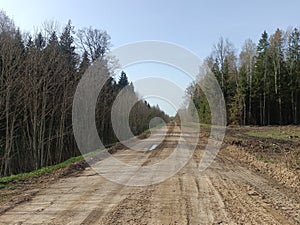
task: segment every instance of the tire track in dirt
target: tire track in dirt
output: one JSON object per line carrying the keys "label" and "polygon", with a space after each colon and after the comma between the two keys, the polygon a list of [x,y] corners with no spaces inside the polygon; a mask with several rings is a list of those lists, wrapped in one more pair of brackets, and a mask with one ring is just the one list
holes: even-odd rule
{"label": "tire track in dirt", "polygon": [[250,194],[249,196],[247,189],[234,182],[227,180],[225,180],[219,177],[220,178],[213,178],[212,181],[214,186],[218,190],[222,197],[225,203],[227,211],[230,214],[237,224],[295,224],[294,222],[288,222],[290,218],[280,215],[278,212],[269,210],[269,208],[260,201],[256,196],[256,194]]}
{"label": "tire track in dirt", "polygon": [[[113,216],[114,212],[119,212],[121,207],[121,209],[125,209],[124,204],[128,207],[129,207],[128,201],[130,203],[131,203],[130,199],[132,200],[134,196],[135,197],[140,194],[130,194],[130,191],[128,195],[132,198],[125,197],[121,202],[118,196],[117,200],[118,198],[118,203],[116,207],[114,207],[108,211],[103,212],[102,205],[101,203],[96,206],[90,214],[86,217],[84,221],[81,222],[81,224],[96,224],[100,223],[100,218],[102,221],[102,217],[108,213],[108,214]],[[159,146],[148,155],[147,159],[142,165],[142,166],[147,164],[147,162],[150,162],[152,158],[159,158],[164,157],[161,153],[166,145],[167,140],[168,142],[168,137],[170,137],[170,133],[174,131],[174,126],[169,126],[167,133],[167,136]],[[124,187],[125,190],[129,190],[131,189],[135,190],[137,188],[133,187],[119,186],[120,187],[113,191],[113,193],[108,193],[108,196],[117,196],[121,192]],[[114,224],[118,222],[111,219],[107,219],[110,217],[105,217],[103,220],[108,222],[102,224]],[[130,154],[128,155],[127,156],[127,161],[130,161],[132,157],[136,156],[134,155]],[[139,204],[139,201],[132,201],[135,202],[134,206],[135,205],[137,204],[139,205],[141,206],[145,203]],[[143,197],[148,196],[146,195],[142,195],[142,197],[136,199],[144,199]],[[111,202],[114,202],[114,199],[110,199]],[[141,210],[141,212],[145,211],[146,210]],[[145,193],[149,193],[149,190],[148,192],[146,191]],[[137,212],[135,215],[139,215]],[[136,221],[136,219],[133,220]],[[144,193],[143,191],[141,192]],[[116,213],[119,214],[121,213]]]}
{"label": "tire track in dirt", "polygon": [[[295,224],[299,223],[298,217],[299,207],[298,203],[292,199],[288,199],[282,192],[278,191],[279,185],[271,184],[267,180],[255,174],[249,170],[234,164],[232,160],[224,155],[220,160],[220,156],[218,156],[217,162],[207,171],[214,187],[218,190],[224,200],[227,210],[236,221],[239,224],[245,223],[252,224]],[[279,204],[284,205],[282,208],[278,207]]]}
{"label": "tire track in dirt", "polygon": [[183,211],[185,216],[186,222],[187,225],[190,225],[191,221],[192,209],[190,200],[185,189],[184,189],[182,177],[180,177],[178,178],[180,187],[181,195],[181,206],[183,207]]}
{"label": "tire track in dirt", "polygon": [[150,202],[154,189],[155,188],[149,187],[146,189],[143,188],[138,190],[137,189],[135,193],[131,193],[125,198],[117,205],[110,210],[102,220],[96,224],[104,224],[102,225],[111,224],[147,224],[147,219],[151,218],[150,213],[150,207],[149,209]]}
{"label": "tire track in dirt", "polygon": [[[207,175],[205,171],[203,172],[198,170],[198,165],[204,152],[196,148],[193,158],[190,163],[186,166],[187,172],[186,174],[192,174],[193,179],[189,182],[194,184],[198,193],[197,199],[195,203],[192,208],[196,209],[195,214],[197,215],[193,215],[193,224],[234,224],[232,220],[229,216],[225,208],[224,202],[219,193],[214,187],[211,180]],[[200,140],[198,144],[204,145],[205,140]]]}
{"label": "tire track in dirt", "polygon": [[[97,221],[99,221],[109,210],[111,206],[112,208],[115,204],[119,204],[120,200],[120,195],[119,195],[121,191],[125,186],[121,185],[116,185],[116,187],[108,193],[107,192],[107,196],[104,199],[97,203],[96,207],[91,211],[88,215],[80,224],[85,225],[94,224],[98,224]],[[106,204],[106,205],[105,209],[103,206],[104,204],[102,203],[108,203],[109,205]]]}
{"label": "tire track in dirt", "polygon": [[[78,202],[81,202],[80,207],[81,207],[94,197],[96,192],[103,187],[103,180],[100,176],[95,179],[99,178],[98,179],[98,181],[82,194],[78,196],[74,200],[73,198],[71,202],[69,199],[70,202],[66,208],[58,215],[52,221],[53,224],[66,224],[70,222],[74,219],[75,216],[78,216],[80,209],[78,209]],[[94,193],[94,195],[91,195],[91,193]],[[81,200],[85,199],[84,200],[84,201]]]}
{"label": "tire track in dirt", "polygon": [[[236,165],[235,170],[233,169],[230,171],[239,171],[235,176],[237,179],[242,181],[249,186],[246,187],[251,190],[251,192],[258,194],[268,205],[272,205],[272,208],[278,210],[286,216],[292,218],[300,224],[300,196],[295,194],[293,190],[283,186],[279,184],[274,180],[267,177],[266,178],[260,175],[258,175],[252,171],[238,165]],[[223,159],[228,162],[229,161],[233,166],[233,159],[223,155]]]}
{"label": "tire track in dirt", "polygon": [[140,165],[142,166],[146,166],[165,159],[166,158],[173,152],[169,150],[169,154],[165,154],[165,151],[162,155],[162,151],[166,149],[164,148],[170,148],[175,149],[178,144],[178,138],[176,139],[174,139],[174,137],[178,137],[177,134],[177,132],[174,133],[174,126],[170,126],[168,129],[168,131],[164,139],[154,150],[145,152],[148,158]]}

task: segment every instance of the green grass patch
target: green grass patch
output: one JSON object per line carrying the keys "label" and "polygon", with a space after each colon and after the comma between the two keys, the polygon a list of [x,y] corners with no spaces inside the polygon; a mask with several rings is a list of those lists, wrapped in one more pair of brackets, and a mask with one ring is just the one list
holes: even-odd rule
{"label": "green grass patch", "polygon": [[261,155],[257,155],[256,157],[257,159],[266,163],[274,163],[274,161],[270,159],[268,159],[264,157]]}
{"label": "green grass patch", "polygon": [[279,140],[288,140],[293,139],[294,136],[299,137],[300,135],[298,132],[294,131],[283,131],[279,129],[273,128],[274,129],[270,129],[262,131],[251,131],[244,133],[247,135],[255,137],[264,138],[271,138]]}
{"label": "green grass patch", "polygon": [[[5,177],[0,177],[0,189],[7,187],[7,183],[8,184],[15,181],[24,180],[29,178],[32,177],[44,175],[44,174],[53,172],[59,169],[64,168],[68,166],[73,163],[77,162],[84,159],[84,157],[86,157],[94,155],[98,153],[104,149],[103,147],[103,149],[99,149],[76,157],[73,157],[65,161],[55,165],[49,166],[44,167],[30,172],[13,175]],[[117,143],[111,143],[113,144],[106,145],[105,148],[109,148],[115,145]]]}
{"label": "green grass patch", "polygon": [[239,137],[225,136],[225,140],[230,141],[228,142],[233,142],[233,141],[242,143],[243,142],[245,141],[245,138]]}
{"label": "green grass patch", "polygon": [[75,162],[79,161],[83,159],[83,156],[76,156],[78,157],[73,157],[61,163],[51,166],[44,167],[40,169],[26,173],[23,173],[0,178],[0,188],[4,188],[5,186],[5,184],[7,184],[11,182],[20,180],[24,180],[31,177],[38,176],[48,173],[50,173],[59,169],[66,167],[71,164]]}

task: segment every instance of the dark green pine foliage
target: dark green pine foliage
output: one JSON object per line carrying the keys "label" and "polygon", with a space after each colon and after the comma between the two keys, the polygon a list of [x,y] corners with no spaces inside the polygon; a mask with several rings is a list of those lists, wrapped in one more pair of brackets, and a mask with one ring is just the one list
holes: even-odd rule
{"label": "dark green pine foliage", "polygon": [[83,53],[81,62],[79,66],[79,72],[81,75],[84,74],[85,70],[86,71],[90,64],[90,61],[88,56],[88,52],[87,51],[83,51],[85,52]]}
{"label": "dark green pine foliage", "polygon": [[268,109],[268,120],[269,118],[268,124],[277,124],[282,125],[287,123],[287,118],[288,114],[286,111],[286,107],[289,103],[290,99],[286,97],[290,91],[288,86],[286,72],[286,66],[284,60],[284,36],[283,32],[279,29],[277,29],[274,34],[270,38],[270,56],[272,64],[272,75],[269,80],[270,86],[270,91],[269,95],[270,97],[270,101]]}
{"label": "dark green pine foliage", "polygon": [[55,31],[53,32],[52,33],[49,39],[49,44],[47,45],[54,46],[58,46],[59,44],[58,38]]}
{"label": "dark green pine foliage", "polygon": [[247,76],[247,69],[245,65],[242,65],[239,72],[240,77],[240,81],[239,83],[240,87],[239,91],[240,90],[239,94],[241,95],[243,103],[243,118],[239,118],[243,121],[242,124],[244,125],[248,122],[250,121],[251,116],[251,112],[249,112],[249,109],[251,109],[250,102],[250,89],[251,89],[249,80]]}
{"label": "dark green pine foliage", "polygon": [[[59,41],[55,31],[53,33],[52,31],[50,38],[49,37],[48,43],[45,49],[45,52],[50,59],[51,57],[52,62],[56,62],[53,64],[57,64],[59,60],[60,62],[61,56],[60,52],[61,54],[59,43]],[[49,62],[48,64],[50,64]]]}
{"label": "dark green pine foliage", "polygon": [[64,55],[67,62],[70,66],[68,67],[72,70],[75,70],[78,62],[78,57],[75,51],[74,38],[72,35],[74,34],[74,28],[71,24],[71,20],[69,20],[63,32],[60,37],[60,44],[61,50]]}
{"label": "dark green pine foliage", "polygon": [[256,118],[256,124],[261,125],[266,125],[266,116],[267,98],[267,94],[269,87],[267,81],[268,81],[269,71],[269,54],[268,56],[269,48],[269,39],[268,35],[266,31],[264,31],[259,41],[257,48],[257,54],[255,68],[253,84],[254,83],[253,97],[255,102],[258,107],[256,107],[256,111],[254,113]]}
{"label": "dark green pine foliage", "polygon": [[126,74],[123,70],[121,73],[121,75],[118,82],[118,86],[121,88],[123,88],[127,86],[128,85],[129,85],[128,79]]}
{"label": "dark green pine foliage", "polygon": [[25,52],[25,48],[21,33],[22,32],[18,29],[16,30],[15,39],[16,47],[21,50],[22,54],[26,53]]}
{"label": "dark green pine foliage", "polygon": [[291,92],[290,97],[291,101],[290,108],[291,115],[290,119],[292,123],[297,124],[300,122],[300,88],[300,33],[299,31],[296,27],[291,34],[288,40],[287,59],[286,65],[289,84],[289,85]]}
{"label": "dark green pine foliage", "polygon": [[40,33],[42,32],[38,33],[37,37],[36,37],[34,42],[37,49],[42,50],[45,48],[46,44],[46,42],[42,34]]}

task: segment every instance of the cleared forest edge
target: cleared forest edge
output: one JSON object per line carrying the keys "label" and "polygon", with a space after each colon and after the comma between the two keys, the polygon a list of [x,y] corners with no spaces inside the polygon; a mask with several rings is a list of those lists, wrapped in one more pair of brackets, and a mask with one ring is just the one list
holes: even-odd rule
{"label": "cleared forest edge", "polygon": [[261,172],[275,179],[282,184],[286,186],[295,190],[295,192],[300,190],[298,190],[300,186],[300,170],[294,170],[287,168],[286,163],[274,163],[268,162],[266,159],[265,161],[257,159],[257,157],[245,151],[242,147],[238,147],[234,145],[233,145],[226,147],[223,151],[227,153],[224,153],[239,161],[249,165],[251,167],[255,170],[259,172]]}
{"label": "cleared forest edge", "polygon": [[272,126],[270,127],[236,127],[228,129],[225,142],[227,144],[223,151],[225,154],[230,156],[240,162],[251,167],[255,171],[260,172],[273,178],[277,181],[289,188],[294,189],[297,193],[300,185],[300,126]]}

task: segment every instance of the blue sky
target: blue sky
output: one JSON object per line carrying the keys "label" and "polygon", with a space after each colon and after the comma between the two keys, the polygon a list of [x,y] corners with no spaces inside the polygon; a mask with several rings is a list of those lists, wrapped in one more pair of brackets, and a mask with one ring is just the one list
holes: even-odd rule
{"label": "blue sky", "polygon": [[[76,0],[72,1],[46,0],[37,1],[29,0],[25,1],[9,0],[0,0],[0,8],[8,14],[23,31],[32,31],[46,20],[55,20],[59,22],[63,25],[70,19],[76,28],[87,27],[91,25],[95,28],[104,29],[110,34],[113,47],[117,47],[134,41],[151,40],[161,40],[179,44],[196,53],[199,57],[204,58],[210,54],[212,47],[218,40],[222,36],[229,39],[234,45],[238,52],[245,40],[251,38],[256,44],[261,34],[265,29],[269,33],[273,33],[276,28],[280,28],[285,29],[290,26],[299,27],[300,23],[300,1],[296,0],[275,1],[267,0],[254,0],[250,1],[232,0],[203,0],[184,1],[174,0],[151,0],[147,1],[143,0],[102,0],[82,1]],[[128,69],[128,74],[131,80],[137,79],[134,68]],[[183,78],[178,82],[184,85],[190,82]],[[158,73],[158,70],[153,69],[152,73]]]}

